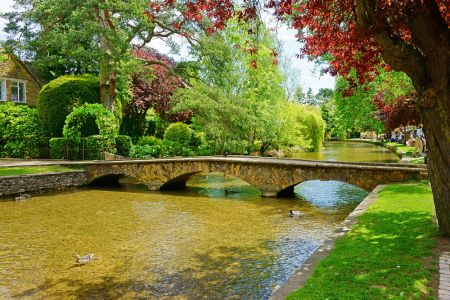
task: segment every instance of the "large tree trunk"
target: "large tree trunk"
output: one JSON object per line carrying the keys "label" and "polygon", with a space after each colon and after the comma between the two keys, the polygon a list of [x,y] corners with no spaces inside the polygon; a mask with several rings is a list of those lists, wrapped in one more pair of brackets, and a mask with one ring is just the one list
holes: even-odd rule
{"label": "large tree trunk", "polygon": [[116,95],[117,81],[117,74],[112,68],[111,64],[111,60],[107,58],[103,58],[100,63],[99,73],[100,89],[100,101],[108,110],[112,112],[114,110],[114,106],[113,106]]}
{"label": "large tree trunk", "polygon": [[440,233],[444,236],[450,237],[450,99],[449,97],[450,93],[447,89],[439,93],[436,97],[437,104],[432,107],[418,107],[424,124],[424,129],[429,158],[428,163],[429,176],[434,197],[434,201],[439,228]]}

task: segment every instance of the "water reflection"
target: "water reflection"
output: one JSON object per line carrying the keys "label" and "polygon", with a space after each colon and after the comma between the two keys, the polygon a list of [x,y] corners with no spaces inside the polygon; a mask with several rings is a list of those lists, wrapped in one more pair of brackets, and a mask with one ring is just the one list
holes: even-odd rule
{"label": "water reflection", "polygon": [[[210,299],[268,299],[273,288],[283,283],[307,258],[346,216],[363,196],[346,187],[337,184],[323,185],[319,182],[317,188],[322,192],[313,194],[314,187],[301,185],[297,192],[303,198],[261,198],[259,191],[238,179],[220,174],[201,174],[188,181],[188,190],[183,192],[143,192],[144,187],[127,182],[127,189],[108,188],[96,189],[89,188],[63,193],[42,195],[23,202],[0,202],[0,298],[22,298],[127,299],[145,298]],[[83,267],[74,265],[73,254],[95,253],[97,259]],[[288,210],[300,210],[304,214],[299,218],[288,218]]]}

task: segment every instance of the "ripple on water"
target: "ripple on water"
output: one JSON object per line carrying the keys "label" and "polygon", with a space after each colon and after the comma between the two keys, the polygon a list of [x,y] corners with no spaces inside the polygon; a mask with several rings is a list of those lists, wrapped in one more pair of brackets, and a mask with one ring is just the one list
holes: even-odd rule
{"label": "ripple on water", "polygon": [[[236,179],[213,174],[198,176],[190,182],[191,189],[182,193],[143,192],[118,190],[84,189],[63,193],[38,196],[23,202],[0,202],[0,298],[16,297],[45,298],[153,298],[169,297],[197,299],[267,299],[275,286],[280,285],[300,266],[322,241],[363,197],[361,193],[333,183],[302,186],[297,189],[302,198],[280,199],[260,197],[260,193]],[[97,259],[84,266],[74,265],[73,254],[95,253]],[[301,210],[303,214],[300,218],[287,217],[289,210]],[[225,194],[223,189],[231,189],[237,193]]]}

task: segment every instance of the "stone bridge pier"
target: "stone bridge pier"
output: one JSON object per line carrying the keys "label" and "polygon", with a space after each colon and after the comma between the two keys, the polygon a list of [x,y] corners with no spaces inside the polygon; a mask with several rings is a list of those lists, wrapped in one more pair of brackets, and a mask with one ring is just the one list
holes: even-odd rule
{"label": "stone bridge pier", "polygon": [[87,171],[88,182],[117,179],[122,176],[127,176],[133,178],[138,182],[147,185],[150,190],[159,189],[163,190],[180,189],[184,188],[188,179],[194,174],[203,173],[220,172],[243,180],[260,190],[264,196],[274,196],[293,192],[294,186],[307,180],[335,180],[348,183],[370,191],[379,184],[426,178],[428,173],[423,167],[397,164],[345,163],[283,159],[252,157],[235,157],[198,157],[163,159],[119,161],[106,161],[83,163]]}

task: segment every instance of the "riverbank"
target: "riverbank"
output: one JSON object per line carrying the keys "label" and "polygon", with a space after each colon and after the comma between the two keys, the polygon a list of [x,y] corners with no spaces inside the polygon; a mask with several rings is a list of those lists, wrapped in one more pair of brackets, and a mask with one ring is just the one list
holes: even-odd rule
{"label": "riverbank", "polygon": [[401,160],[400,162],[403,163],[420,164],[424,164],[424,157],[416,157],[418,158],[413,157],[414,147],[410,147],[405,145],[394,142],[384,142],[371,140],[357,139],[352,139],[349,141],[368,143],[386,148],[390,150],[398,156]]}
{"label": "riverbank", "polygon": [[437,229],[433,215],[434,209],[431,190],[427,182],[418,182],[405,184],[390,184],[379,193],[378,198],[368,209],[366,213],[358,218],[358,222],[349,233],[336,241],[336,245],[331,254],[320,262],[314,272],[313,276],[308,279],[304,286],[289,296],[288,299],[389,299],[393,298],[416,299],[436,299],[438,276],[438,256],[435,250],[437,243]]}

